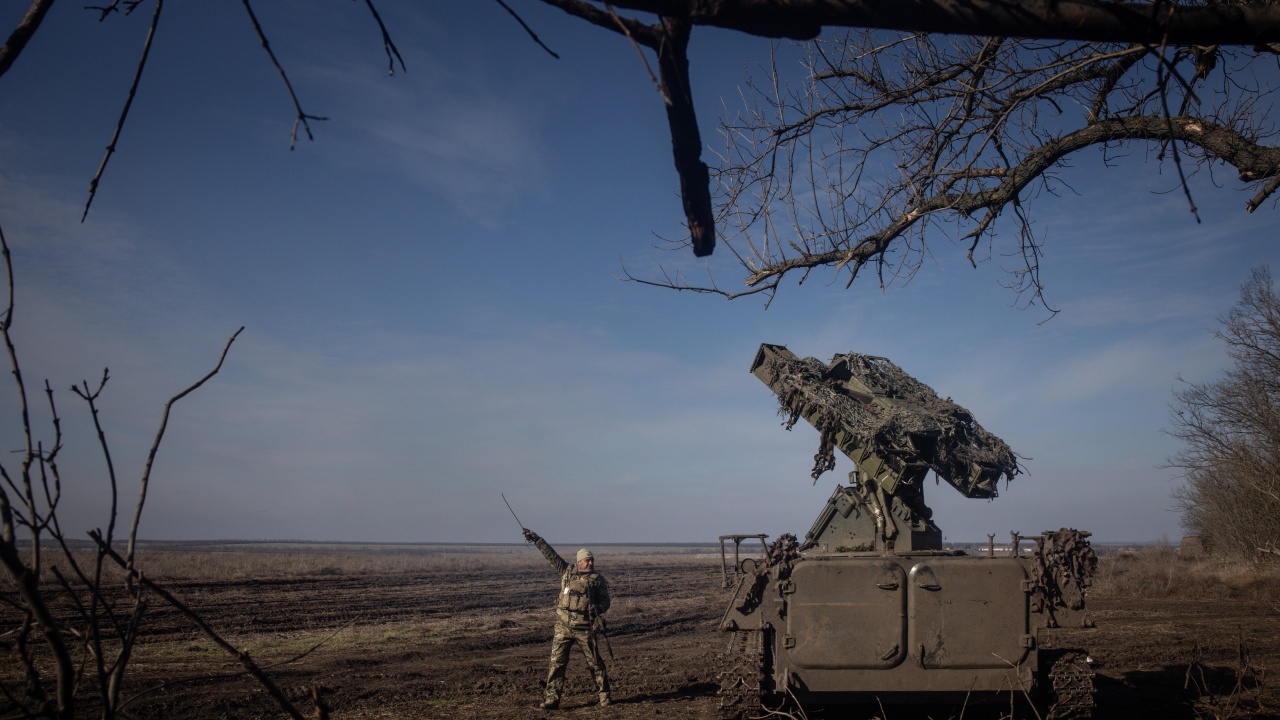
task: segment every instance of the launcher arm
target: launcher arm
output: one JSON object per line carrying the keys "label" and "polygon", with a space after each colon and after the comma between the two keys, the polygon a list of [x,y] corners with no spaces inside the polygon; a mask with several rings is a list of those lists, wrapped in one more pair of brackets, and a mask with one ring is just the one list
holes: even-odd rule
{"label": "launcher arm", "polygon": [[860,547],[872,538],[876,547],[930,549],[941,546],[941,531],[931,522],[931,512],[924,502],[923,483],[930,470],[968,498],[994,498],[1001,475],[1011,478],[1019,471],[1015,456],[1003,441],[982,429],[967,410],[941,397],[886,359],[852,353],[835,356],[828,365],[812,358],[799,358],[783,346],[762,344],[750,369],[780,399],[780,413],[789,416],[788,427],[802,417],[820,432],[821,442],[813,477],[834,466],[834,448],[851,458],[856,468],[848,488],[839,487],[805,540],[809,546],[847,540]]}

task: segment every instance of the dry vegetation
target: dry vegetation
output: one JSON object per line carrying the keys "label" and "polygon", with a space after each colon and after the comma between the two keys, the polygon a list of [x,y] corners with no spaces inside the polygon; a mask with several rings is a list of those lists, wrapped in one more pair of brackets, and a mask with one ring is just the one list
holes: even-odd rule
{"label": "dry vegetation", "polygon": [[1208,558],[1180,560],[1177,551],[1165,543],[1135,551],[1125,551],[1102,561],[1093,586],[1093,596],[1099,598],[1172,598],[1188,600],[1235,600],[1280,603],[1280,562],[1249,562]]}
{"label": "dry vegetation", "polygon": [[1208,558],[1184,560],[1168,545],[1158,545],[1102,559],[1089,600],[1098,624],[1095,642],[1100,698],[1112,704],[1099,710],[1107,716],[1122,717],[1127,708],[1136,716],[1154,716],[1149,710],[1159,707],[1168,716],[1209,720],[1280,717],[1280,689],[1275,681],[1280,662],[1280,562],[1249,563]]}
{"label": "dry vegetation", "polygon": [[[529,563],[528,552],[517,554],[514,548],[460,548],[445,546],[352,546],[280,544],[236,545],[146,550],[142,559],[152,577],[168,582],[197,580],[222,581],[257,578],[297,578],[313,576],[361,577],[462,571],[499,572]],[[200,563],[191,562],[193,550],[199,553]]]}
{"label": "dry vegetation", "polygon": [[1183,483],[1173,491],[1182,513],[1182,524],[1218,555],[1251,560],[1264,553],[1280,560],[1280,466],[1276,457],[1280,444],[1280,322],[1280,295],[1275,291],[1269,268],[1259,265],[1241,287],[1239,303],[1223,318],[1215,336],[1222,341],[1233,364],[1215,380],[1202,384],[1188,383],[1175,392],[1171,432],[1182,444],[1169,462],[1184,472]]}
{"label": "dry vegetation", "polygon": [[[542,557],[522,546],[380,546],[293,544],[223,544],[144,546],[139,564],[220,627],[227,638],[256,657],[299,703],[318,685],[335,718],[543,718],[535,708],[546,664],[555,580]],[[1181,561],[1171,548],[1158,546],[1104,557],[1090,599],[1098,629],[1078,631],[1080,644],[1090,648],[1098,674],[1099,718],[1167,717],[1191,720],[1276,717],[1280,702],[1273,675],[1280,662],[1280,566]],[[607,711],[610,718],[716,718],[716,659],[724,639],[714,628],[726,599],[720,586],[720,560],[707,548],[597,546],[596,551],[616,599],[610,615],[616,706]],[[246,678],[239,666],[192,629],[185,618],[157,603],[131,666],[125,716],[137,718],[262,718],[280,716],[261,688]],[[564,717],[604,717],[593,708],[583,663],[571,660]],[[873,708],[848,714],[809,712],[809,718],[880,716]],[[12,609],[0,601],[0,627],[11,627]],[[959,709],[929,710],[930,718],[959,717]],[[892,709],[891,720],[916,716]],[[80,716],[93,717],[93,707],[83,707]]]}

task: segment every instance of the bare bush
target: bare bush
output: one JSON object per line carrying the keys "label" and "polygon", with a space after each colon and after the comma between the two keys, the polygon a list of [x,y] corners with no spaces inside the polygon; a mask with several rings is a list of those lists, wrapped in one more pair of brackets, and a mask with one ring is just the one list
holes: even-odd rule
{"label": "bare bush", "polygon": [[1214,334],[1227,345],[1228,354],[1234,363],[1218,380],[1202,384],[1189,384],[1175,393],[1172,434],[1184,443],[1170,463],[1185,472],[1185,484],[1173,493],[1183,513],[1183,525],[1190,533],[1204,537],[1210,552],[1246,560],[1280,544],[1280,296],[1275,293],[1269,268],[1257,267],[1242,287],[1239,303],[1221,321],[1222,327]]}
{"label": "bare bush", "polygon": [[8,583],[0,592],[0,602],[15,610],[0,627],[0,657],[8,668],[18,669],[19,680],[0,676],[0,716],[71,720],[85,704],[106,720],[118,717],[131,698],[125,691],[126,671],[143,630],[148,606],[157,599],[177,609],[218,645],[235,656],[290,716],[300,720],[304,717],[246,653],[233,648],[184,603],[143,574],[137,561],[137,535],[155,459],[174,404],[217,374],[240,330],[230,337],[212,371],[168,400],[145,462],[129,527],[117,537],[117,521],[121,519],[120,489],[97,403],[110,377],[105,371],[95,388],[85,381],[71,390],[86,404],[98,435],[111,499],[104,527],[88,532],[92,542],[89,551],[60,524],[63,481],[57,458],[63,448],[60,416],[52,388],[46,379],[43,393],[52,421],[46,437],[32,425],[28,391],[11,333],[15,310],[13,263],[2,229],[0,243],[8,285],[7,305],[0,315],[0,331],[16,386],[21,435],[17,462],[0,463],[0,563]]}

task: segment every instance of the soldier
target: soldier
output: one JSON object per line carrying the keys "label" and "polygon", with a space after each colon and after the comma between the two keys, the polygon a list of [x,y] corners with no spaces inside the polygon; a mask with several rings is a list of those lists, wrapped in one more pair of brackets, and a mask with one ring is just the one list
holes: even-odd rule
{"label": "soldier", "polygon": [[561,576],[561,587],[556,604],[556,621],[550,663],[542,709],[558,709],[565,679],[565,672],[571,645],[577,642],[595,679],[600,707],[609,706],[611,699],[605,664],[597,646],[595,628],[596,619],[608,610],[610,603],[607,582],[594,569],[593,554],[585,548],[577,552],[576,563],[571,564],[559,556],[547,542],[531,530],[522,528],[526,540],[535,544]]}

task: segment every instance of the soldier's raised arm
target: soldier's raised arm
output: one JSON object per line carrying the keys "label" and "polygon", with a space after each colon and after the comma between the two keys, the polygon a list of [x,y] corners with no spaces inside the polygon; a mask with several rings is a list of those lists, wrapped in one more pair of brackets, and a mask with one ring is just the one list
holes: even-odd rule
{"label": "soldier's raised arm", "polygon": [[553,548],[542,538],[533,531],[527,528],[522,528],[526,540],[532,543],[538,548],[551,564],[557,574],[563,574],[572,566],[557,554]]}

